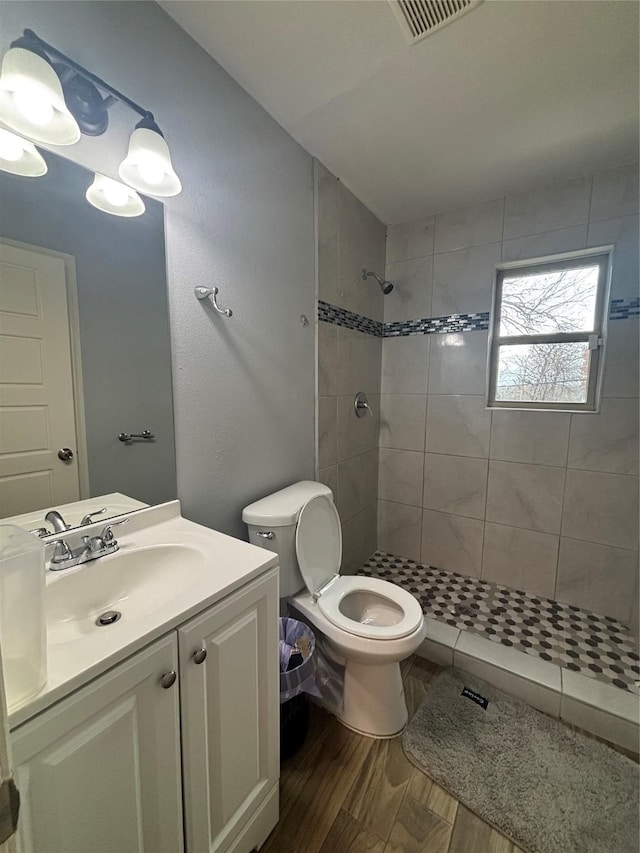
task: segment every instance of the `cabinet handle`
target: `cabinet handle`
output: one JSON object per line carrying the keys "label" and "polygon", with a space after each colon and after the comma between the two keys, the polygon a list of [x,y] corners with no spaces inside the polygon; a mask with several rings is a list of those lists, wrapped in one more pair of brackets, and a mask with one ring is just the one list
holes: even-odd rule
{"label": "cabinet handle", "polygon": [[196,664],[202,664],[205,660],[207,656],[207,652],[206,648],[202,648],[197,650],[193,654],[193,659]]}
{"label": "cabinet handle", "polygon": [[166,689],[170,688],[175,682],[177,678],[177,673],[173,670],[163,674],[160,680],[160,683],[163,688]]}

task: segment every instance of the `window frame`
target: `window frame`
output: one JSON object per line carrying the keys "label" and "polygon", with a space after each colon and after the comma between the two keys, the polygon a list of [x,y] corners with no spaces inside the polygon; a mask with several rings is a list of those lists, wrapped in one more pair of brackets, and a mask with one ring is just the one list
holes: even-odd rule
{"label": "window frame", "polygon": [[[597,413],[600,409],[603,371],[607,337],[612,264],[613,246],[602,246],[578,251],[498,264],[494,278],[488,340],[486,382],[486,405],[487,409]],[[593,331],[568,332],[510,336],[499,334],[502,302],[502,281],[517,271],[524,275],[539,272],[544,269],[557,270],[578,268],[596,262],[599,268]],[[582,403],[535,401],[496,401],[495,396],[498,366],[498,354],[501,346],[509,345],[559,342],[588,342],[591,354],[587,400]]]}

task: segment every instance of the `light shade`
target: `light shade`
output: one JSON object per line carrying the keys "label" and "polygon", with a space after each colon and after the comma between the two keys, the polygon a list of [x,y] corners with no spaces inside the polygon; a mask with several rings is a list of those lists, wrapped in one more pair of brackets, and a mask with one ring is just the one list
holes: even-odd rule
{"label": "light shade", "polygon": [[42,156],[32,143],[17,135],[0,128],[0,169],[9,173],[22,176],[41,176],[47,173],[48,167]]}
{"label": "light shade", "polygon": [[162,135],[158,131],[143,127],[137,127],[131,134],[127,156],[119,168],[119,175],[127,184],[144,193],[161,197],[173,196],[181,193],[182,185],[172,166],[169,149]]}
{"label": "light shade", "polygon": [[68,145],[79,141],[81,133],[77,123],[65,104],[60,81],[51,65],[39,55],[25,48],[15,47],[9,49],[4,56],[0,76],[0,119],[11,128],[39,142],[57,145]]}
{"label": "light shade", "polygon": [[145,205],[137,192],[129,187],[99,173],[95,173],[95,177],[93,182],[86,192],[86,199],[96,208],[110,214],[125,217],[136,217],[145,212]]}

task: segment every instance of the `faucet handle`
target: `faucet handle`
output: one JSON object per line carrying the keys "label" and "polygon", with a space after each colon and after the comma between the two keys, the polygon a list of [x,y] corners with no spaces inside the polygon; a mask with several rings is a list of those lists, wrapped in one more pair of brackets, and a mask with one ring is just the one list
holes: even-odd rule
{"label": "faucet handle", "polygon": [[73,554],[68,544],[63,538],[55,542],[54,550],[51,562],[54,564],[64,562],[72,558]]}
{"label": "faucet handle", "polygon": [[51,532],[45,527],[40,527],[27,531],[31,534],[35,535],[40,538],[42,538],[50,535]]}
{"label": "faucet handle", "polygon": [[100,537],[103,541],[105,545],[109,545],[114,543],[116,541],[113,534],[112,528],[116,526],[121,525],[128,523],[130,519],[127,516],[127,518],[117,521],[112,522],[106,525],[102,531]]}
{"label": "faucet handle", "polygon": [[107,507],[103,507],[102,509],[86,514],[82,519],[80,523],[82,526],[86,525],[91,524],[93,520],[93,516],[95,516],[103,514],[107,511]]}

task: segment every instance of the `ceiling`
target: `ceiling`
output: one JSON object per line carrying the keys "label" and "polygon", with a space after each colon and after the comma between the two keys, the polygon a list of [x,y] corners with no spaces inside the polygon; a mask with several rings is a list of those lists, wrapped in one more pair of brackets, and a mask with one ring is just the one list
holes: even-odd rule
{"label": "ceiling", "polygon": [[638,3],[633,0],[490,0],[415,45],[409,45],[387,0],[245,0],[241,2],[166,0],[159,4],[309,152],[318,158],[387,225],[637,160],[638,144]]}

